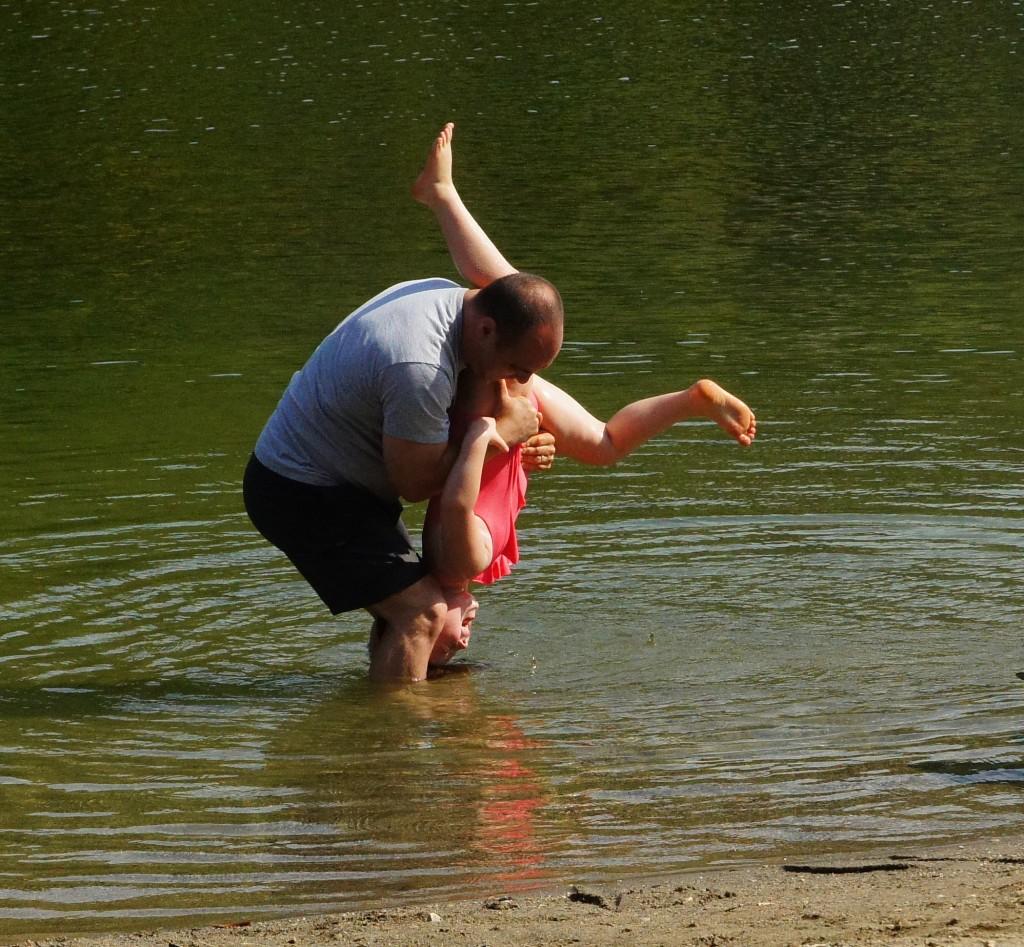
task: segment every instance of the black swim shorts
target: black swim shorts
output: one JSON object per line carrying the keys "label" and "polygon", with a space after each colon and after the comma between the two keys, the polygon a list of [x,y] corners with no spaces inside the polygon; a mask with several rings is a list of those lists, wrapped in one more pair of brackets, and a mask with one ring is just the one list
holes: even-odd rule
{"label": "black swim shorts", "polygon": [[243,486],[246,509],[255,527],[267,540],[284,552],[333,614],[369,606],[407,588],[429,573],[411,544],[409,535],[401,519],[401,503],[386,501],[361,488],[347,484],[327,487],[305,484],[277,474],[252,455],[245,472]]}

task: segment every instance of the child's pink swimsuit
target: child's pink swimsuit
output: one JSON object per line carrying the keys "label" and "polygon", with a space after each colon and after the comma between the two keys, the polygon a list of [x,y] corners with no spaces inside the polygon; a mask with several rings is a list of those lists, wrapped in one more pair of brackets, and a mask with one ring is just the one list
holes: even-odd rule
{"label": "child's pink swimsuit", "polygon": [[[516,520],[526,501],[527,475],[523,468],[520,445],[516,445],[506,453],[493,456],[483,465],[480,492],[473,512],[485,522],[492,540],[492,562],[471,581],[483,584],[491,584],[510,573],[513,565],[519,561],[519,552],[515,527]],[[452,434],[461,437],[472,418],[452,417]],[[426,515],[428,520],[437,518],[437,506],[435,498],[429,503]],[[532,391],[528,397],[536,409],[540,404]]]}
{"label": "child's pink swimsuit", "polygon": [[480,493],[473,512],[484,521],[491,535],[493,555],[492,562],[472,580],[484,584],[490,584],[509,574],[513,565],[520,560],[515,524],[519,514],[526,501],[527,477],[522,465],[521,445],[517,445],[507,453],[493,457],[485,464],[482,472]]}

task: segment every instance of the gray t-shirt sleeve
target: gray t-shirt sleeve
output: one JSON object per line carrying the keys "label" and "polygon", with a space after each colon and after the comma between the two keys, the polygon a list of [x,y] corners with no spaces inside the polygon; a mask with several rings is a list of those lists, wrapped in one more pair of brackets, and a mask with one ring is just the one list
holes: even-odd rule
{"label": "gray t-shirt sleeve", "polygon": [[448,411],[454,395],[451,377],[437,366],[418,362],[404,362],[387,367],[384,372],[381,388],[384,435],[425,444],[443,443],[449,438],[449,424]]}

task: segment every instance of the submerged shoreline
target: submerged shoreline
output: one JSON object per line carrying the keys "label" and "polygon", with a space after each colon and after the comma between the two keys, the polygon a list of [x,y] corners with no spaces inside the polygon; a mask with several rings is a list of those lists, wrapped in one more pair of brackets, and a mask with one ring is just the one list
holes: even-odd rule
{"label": "submerged shoreline", "polygon": [[302,944],[365,947],[458,943],[504,947],[523,945],[748,945],[752,947],[787,944],[827,947],[904,944],[1024,947],[1024,836],[1016,835],[943,846],[895,846],[888,850],[701,871],[665,879],[608,886],[580,886],[546,894],[508,895],[496,891],[490,898],[391,909],[252,921],[175,930],[3,940],[23,947],[252,947]]}

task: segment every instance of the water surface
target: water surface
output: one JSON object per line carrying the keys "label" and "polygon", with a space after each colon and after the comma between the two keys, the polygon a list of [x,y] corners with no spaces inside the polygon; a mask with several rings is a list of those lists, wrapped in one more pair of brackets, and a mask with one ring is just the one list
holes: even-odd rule
{"label": "water surface", "polygon": [[[484,894],[786,856],[970,837],[1019,830],[1024,769],[1020,684],[1024,523],[1021,329],[1021,4],[915,3],[545,4],[360,3],[337,12],[313,3],[182,6],[102,1],[90,5],[0,4],[0,268],[0,491],[0,930],[10,935],[249,917]],[[385,700],[365,684],[365,618],[330,618],[278,554],[250,529],[237,487],[250,447],[289,376],[340,317],[393,281],[452,271],[428,218],[406,195],[430,135],[449,117],[457,122],[457,173],[468,202],[514,263],[553,278],[568,302],[567,343],[550,376],[598,413],[708,375],[745,397],[761,419],[757,446],[742,452],[704,423],[676,427],[609,472],[564,462],[533,482],[520,533],[526,559],[512,578],[482,593],[473,671]]]}

